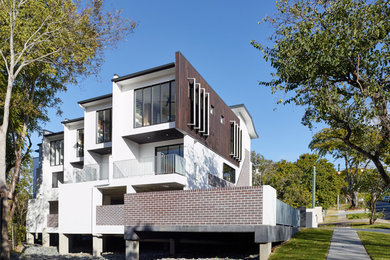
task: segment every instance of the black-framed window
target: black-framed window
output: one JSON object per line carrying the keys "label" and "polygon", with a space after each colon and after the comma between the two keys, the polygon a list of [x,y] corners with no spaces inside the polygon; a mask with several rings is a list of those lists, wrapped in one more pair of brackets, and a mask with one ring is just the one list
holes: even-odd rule
{"label": "black-framed window", "polygon": [[180,156],[183,157],[183,144],[173,144],[175,145],[171,145],[156,147],[155,150],[155,155],[157,156],[162,155],[166,155],[175,154]]}
{"label": "black-framed window", "polygon": [[58,201],[49,201],[49,214],[58,214]]}
{"label": "black-framed window", "polygon": [[235,183],[235,169],[224,163],[223,166],[223,179],[228,181],[232,183]]}
{"label": "black-framed window", "polygon": [[235,125],[232,121],[231,123],[230,132],[230,155],[233,155],[235,151],[234,150],[234,129]]}
{"label": "black-framed window", "polygon": [[100,143],[109,142],[111,141],[112,123],[112,110],[110,107],[109,109],[101,110],[96,112],[97,117],[96,134],[96,143]]}
{"label": "black-framed window", "polygon": [[52,175],[52,188],[58,188],[58,182],[63,183],[63,172],[53,172]]}
{"label": "black-framed window", "polygon": [[65,141],[61,140],[50,141],[50,165],[53,166],[59,165],[63,165],[64,155],[64,142]]}
{"label": "black-framed window", "polygon": [[134,126],[139,127],[153,125],[162,123],[175,121],[176,107],[175,108],[176,102],[175,81],[171,81],[156,85],[143,88],[135,90],[135,107]]}
{"label": "black-framed window", "polygon": [[77,148],[76,155],[78,157],[83,157],[84,155],[84,129],[77,129],[77,137],[76,150]]}

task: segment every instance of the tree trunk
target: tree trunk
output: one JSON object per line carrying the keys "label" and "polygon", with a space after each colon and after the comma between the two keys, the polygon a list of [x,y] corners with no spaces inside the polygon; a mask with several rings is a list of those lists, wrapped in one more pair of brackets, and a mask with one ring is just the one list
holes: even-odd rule
{"label": "tree trunk", "polygon": [[1,245],[1,253],[0,258],[1,260],[10,259],[10,247],[8,237],[8,204],[7,191],[6,186],[3,185],[3,188],[1,189],[2,197],[1,201],[2,199],[1,229],[1,238],[2,236]]}
{"label": "tree trunk", "polygon": [[353,208],[357,208],[358,206],[358,202],[357,193],[352,191],[351,192],[350,194],[351,198],[351,207]]}

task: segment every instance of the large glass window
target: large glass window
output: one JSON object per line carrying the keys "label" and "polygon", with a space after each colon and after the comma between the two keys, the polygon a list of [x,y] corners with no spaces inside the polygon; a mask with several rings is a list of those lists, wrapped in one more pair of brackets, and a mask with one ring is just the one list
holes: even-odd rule
{"label": "large glass window", "polygon": [[235,183],[235,169],[234,169],[228,165],[224,163],[223,166],[223,179],[228,181],[232,183]]}
{"label": "large glass window", "polygon": [[58,140],[54,141],[51,141],[50,144],[50,165],[53,166],[59,165],[63,165],[63,157],[64,151],[63,140]]}
{"label": "large glass window", "polygon": [[170,145],[166,146],[156,147],[156,156],[163,155],[175,154],[180,156],[183,157],[183,144],[177,144],[173,145]]}
{"label": "large glass window", "polygon": [[54,172],[52,175],[52,188],[58,188],[58,182],[63,183],[63,172]]}
{"label": "large glass window", "polygon": [[135,112],[134,123],[135,127],[139,127],[174,121],[176,112],[175,105],[176,101],[175,88],[175,82],[171,81],[153,86],[135,90]]}
{"label": "large glass window", "polygon": [[83,157],[84,155],[84,129],[78,129],[77,132],[77,143],[76,147],[77,149],[76,156],[79,157]]}
{"label": "large glass window", "polygon": [[98,143],[109,142],[111,141],[111,113],[112,109],[110,108],[111,109],[100,110],[102,111],[97,111],[97,138],[96,142]]}

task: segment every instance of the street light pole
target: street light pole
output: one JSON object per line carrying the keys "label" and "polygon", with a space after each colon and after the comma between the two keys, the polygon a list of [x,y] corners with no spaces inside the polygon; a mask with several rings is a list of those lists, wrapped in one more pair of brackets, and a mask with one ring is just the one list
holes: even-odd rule
{"label": "street light pole", "polygon": [[316,169],[314,165],[313,167],[313,175],[312,186],[313,184],[312,189],[312,207],[314,210],[315,206],[315,200],[316,184]]}

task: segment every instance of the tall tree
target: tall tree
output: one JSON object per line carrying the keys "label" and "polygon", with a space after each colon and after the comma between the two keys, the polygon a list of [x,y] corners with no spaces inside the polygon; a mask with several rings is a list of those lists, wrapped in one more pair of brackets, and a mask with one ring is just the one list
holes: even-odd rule
{"label": "tall tree", "polygon": [[251,42],[254,47],[262,51],[265,59],[269,61],[275,70],[272,81],[260,83],[271,88],[274,92],[279,90],[287,95],[284,104],[291,103],[307,107],[302,122],[310,127],[316,122],[323,122],[335,129],[341,130],[340,139],[349,147],[372,161],[386,184],[390,186],[390,178],[385,169],[390,163],[389,149],[390,143],[390,119],[388,109],[390,98],[390,45],[390,7],[389,0],[370,1],[366,0],[300,0],[294,1],[282,0],[277,3],[277,14],[273,17],[267,17],[263,20],[272,24],[275,28],[275,33],[269,38],[273,43],[272,47],[263,46],[255,41]]}
{"label": "tall tree", "polygon": [[93,0],[83,7],[79,1],[75,2],[71,0],[0,0],[0,69],[6,76],[6,84],[4,88],[2,103],[2,113],[0,131],[0,187],[3,209],[1,252],[1,259],[9,259],[9,249],[7,224],[8,206],[8,193],[6,183],[6,140],[9,124],[11,99],[16,82],[20,79],[19,75],[27,70],[34,70],[40,67],[40,73],[50,78],[56,78],[62,83],[77,83],[79,76],[87,76],[97,72],[103,60],[103,50],[107,47],[114,47],[117,41],[133,30],[136,24],[126,19],[122,19],[120,12],[103,13],[103,0]]}
{"label": "tall tree", "polygon": [[269,178],[273,178],[271,177],[275,174],[276,168],[276,163],[271,160],[265,159],[264,156],[252,150],[251,155],[251,161],[253,166],[252,169],[252,182],[254,186],[259,186],[263,184],[263,183],[267,183]]}

